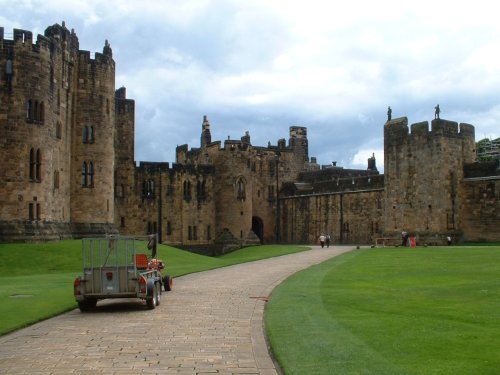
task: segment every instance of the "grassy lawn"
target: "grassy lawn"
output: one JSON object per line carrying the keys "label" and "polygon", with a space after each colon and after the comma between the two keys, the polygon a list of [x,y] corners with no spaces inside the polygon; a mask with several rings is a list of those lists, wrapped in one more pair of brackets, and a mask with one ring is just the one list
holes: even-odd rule
{"label": "grassy lawn", "polygon": [[265,317],[266,329],[274,352],[286,374],[498,374],[500,366],[500,267],[500,246],[488,247],[405,248],[364,249],[351,252],[294,275],[275,289],[267,306]]}
{"label": "grassy lawn", "polygon": [[[77,307],[73,294],[73,280],[82,273],[81,240],[71,240],[36,244],[0,244],[0,335]],[[307,250],[305,246],[282,246],[278,245],[250,247],[216,258],[199,255],[167,246],[158,245],[159,258],[165,260],[167,273],[173,276],[178,276],[210,269]]]}

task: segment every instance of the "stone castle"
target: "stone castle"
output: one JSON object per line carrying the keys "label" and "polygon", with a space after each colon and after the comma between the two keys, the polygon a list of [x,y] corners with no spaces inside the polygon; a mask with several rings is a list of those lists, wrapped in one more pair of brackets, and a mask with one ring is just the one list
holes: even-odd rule
{"label": "stone castle", "polygon": [[89,51],[80,50],[77,35],[63,24],[48,27],[34,42],[32,32],[14,29],[12,39],[4,38],[4,28],[0,29],[0,154],[3,161],[0,170],[0,242],[36,241],[109,234],[140,234],[157,233],[161,242],[213,254],[256,243],[314,243],[320,233],[331,233],[335,243],[370,244],[381,238],[399,238],[403,229],[415,234],[419,243],[442,244],[448,234],[458,241],[500,241],[500,171],[498,161],[476,163],[474,126],[436,118],[431,121],[409,125],[406,118],[388,120],[384,126],[384,175],[378,173],[374,156],[369,158],[367,170],[345,169],[337,165],[319,166],[308,150],[307,128],[290,126],[288,142],[280,138],[275,145],[253,146],[248,132],[239,140],[211,141],[211,123],[205,115],[201,123],[200,147],[177,146],[175,162],[136,162],[134,158],[135,102],[127,98],[125,88],[115,89],[115,64],[109,42],[92,58]]}

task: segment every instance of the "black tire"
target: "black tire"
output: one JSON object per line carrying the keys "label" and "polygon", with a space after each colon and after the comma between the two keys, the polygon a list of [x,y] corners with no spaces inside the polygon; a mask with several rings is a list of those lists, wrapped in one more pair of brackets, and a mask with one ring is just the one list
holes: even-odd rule
{"label": "black tire", "polygon": [[95,299],[85,299],[82,301],[78,301],[78,306],[81,312],[87,312],[96,306],[97,302],[97,300]]}
{"label": "black tire", "polygon": [[86,312],[90,310],[90,308],[86,302],[84,301],[78,301],[78,308],[79,308],[81,312]]}
{"label": "black tire", "polygon": [[157,291],[156,296],[156,305],[159,306],[161,302],[161,294],[162,292],[161,287],[161,283],[159,282],[155,284],[155,290]]}
{"label": "black tire", "polygon": [[164,290],[167,291],[171,291],[173,287],[173,278],[168,275],[167,275],[163,278]]}
{"label": "black tire", "polygon": [[156,283],[155,286],[153,289],[153,295],[149,297],[147,297],[146,302],[148,309],[155,309],[157,301],[157,292]]}

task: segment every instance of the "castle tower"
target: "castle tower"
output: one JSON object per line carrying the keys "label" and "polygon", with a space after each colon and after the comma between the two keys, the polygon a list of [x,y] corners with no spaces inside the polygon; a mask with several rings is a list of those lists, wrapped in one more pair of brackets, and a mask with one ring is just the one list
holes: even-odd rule
{"label": "castle tower", "polygon": [[112,58],[111,48],[106,41],[102,54],[96,52],[95,59],[90,59],[90,52],[80,50],[78,58],[78,70],[75,75],[75,98],[79,106],[74,108],[74,120],[72,132],[73,141],[72,146],[72,154],[71,221],[75,223],[89,223],[112,224],[114,220],[114,165],[115,159],[114,150],[115,128],[115,64]]}
{"label": "castle tower", "polygon": [[460,196],[457,191],[463,176],[463,164],[474,161],[474,126],[463,124],[441,119],[433,119],[430,132],[428,121],[411,125],[411,134],[409,130],[407,117],[390,120],[384,126],[385,200],[385,232],[395,236],[403,230],[418,234],[426,242],[437,242],[447,234],[452,233],[458,236],[459,228]]}
{"label": "castle tower", "polygon": [[3,35],[3,28],[0,34],[0,66],[2,70],[0,77],[0,153],[3,163],[0,173],[0,205],[2,209],[0,215],[0,223],[10,223],[1,230],[5,237],[1,240],[16,240],[46,238],[59,238],[65,235],[69,236],[70,206],[69,194],[71,162],[69,157],[71,149],[72,99],[73,88],[72,67],[75,63],[78,49],[78,39],[73,31],[69,31],[63,24],[50,27],[45,31],[45,36],[39,35],[34,45],[32,33],[24,30],[14,29],[13,40],[4,40]]}

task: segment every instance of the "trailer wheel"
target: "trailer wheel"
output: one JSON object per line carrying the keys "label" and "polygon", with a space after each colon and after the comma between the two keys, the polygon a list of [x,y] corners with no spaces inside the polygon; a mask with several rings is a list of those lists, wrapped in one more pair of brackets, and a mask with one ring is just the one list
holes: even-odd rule
{"label": "trailer wheel", "polygon": [[157,292],[156,285],[153,289],[153,295],[149,297],[147,297],[146,302],[148,308],[151,309],[155,309],[157,301]]}
{"label": "trailer wheel", "polygon": [[173,278],[168,275],[167,275],[163,278],[164,290],[167,291],[171,291],[173,287]]}
{"label": "trailer wheel", "polygon": [[162,283],[158,282],[155,284],[156,296],[156,305],[159,306],[161,301],[161,295],[162,291],[161,288],[161,284]]}
{"label": "trailer wheel", "polygon": [[86,312],[95,307],[97,303],[97,300],[95,299],[86,299],[82,301],[78,301],[78,306],[81,312]]}

